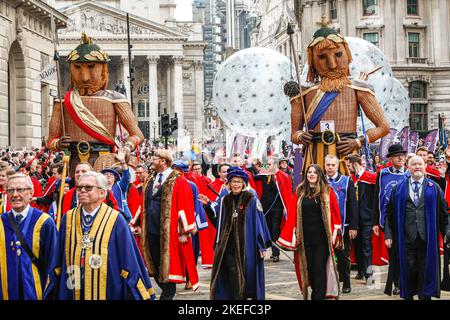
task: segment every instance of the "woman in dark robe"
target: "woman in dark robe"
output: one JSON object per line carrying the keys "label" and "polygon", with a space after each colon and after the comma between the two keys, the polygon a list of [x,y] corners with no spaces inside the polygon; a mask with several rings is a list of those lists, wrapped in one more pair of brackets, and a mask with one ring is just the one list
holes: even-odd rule
{"label": "woman in dark robe", "polygon": [[210,202],[206,196],[199,194],[199,199],[203,204],[210,220],[217,229],[215,245],[215,254],[211,281],[210,296],[212,300],[244,300],[248,299],[265,300],[264,258],[266,249],[271,243],[269,231],[264,218],[261,205],[255,193],[246,189],[249,177],[245,171],[238,167],[229,167],[228,172],[227,190],[222,192],[216,202]]}

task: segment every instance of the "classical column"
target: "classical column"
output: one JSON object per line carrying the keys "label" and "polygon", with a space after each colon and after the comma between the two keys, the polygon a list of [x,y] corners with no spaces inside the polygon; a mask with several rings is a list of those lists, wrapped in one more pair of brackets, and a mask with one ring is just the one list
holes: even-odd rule
{"label": "classical column", "polygon": [[[182,69],[183,57],[179,56],[173,56],[174,64],[173,74],[174,82],[174,87],[173,91],[174,103],[174,112],[177,113],[178,121],[178,129],[184,129],[183,112],[183,82]],[[182,132],[183,130],[178,131]]]}
{"label": "classical column", "polygon": [[[155,122],[157,126],[159,126],[158,109],[158,91],[157,80],[158,82],[157,64],[160,56],[147,56],[147,60],[149,69],[149,98],[150,120],[150,124],[149,124],[152,129],[153,122]],[[151,138],[154,139],[159,136],[158,132],[160,131],[156,127],[156,136]],[[150,133],[153,134],[153,132]]]}
{"label": "classical column", "polygon": [[194,137],[199,140],[202,136],[202,134],[204,123],[204,81],[203,64],[203,60],[196,60],[194,62],[195,78],[194,76],[195,82],[195,102],[196,110],[194,128]]}
{"label": "classical column", "polygon": [[[166,112],[170,114],[172,107],[172,89],[171,91],[172,85],[172,60],[167,59],[165,60],[166,74]],[[161,110],[162,114],[163,110]]]}
{"label": "classical column", "polygon": [[126,96],[128,101],[130,102],[131,93],[130,89],[129,74],[129,61],[128,56],[121,56],[122,68],[122,80],[125,86],[126,90]]}

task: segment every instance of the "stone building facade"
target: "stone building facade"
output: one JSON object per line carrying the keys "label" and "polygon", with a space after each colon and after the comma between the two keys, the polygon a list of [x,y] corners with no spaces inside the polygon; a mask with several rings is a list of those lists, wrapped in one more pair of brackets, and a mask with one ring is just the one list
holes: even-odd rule
{"label": "stone building facade", "polygon": [[53,100],[49,94],[54,91],[56,87],[34,80],[42,69],[53,59],[54,47],[52,42],[51,15],[53,15],[57,29],[66,27],[67,17],[54,9],[45,2],[38,0],[1,0],[0,5],[0,147],[11,146],[18,148],[22,147],[41,146],[41,137],[48,135],[48,122],[51,111]]}

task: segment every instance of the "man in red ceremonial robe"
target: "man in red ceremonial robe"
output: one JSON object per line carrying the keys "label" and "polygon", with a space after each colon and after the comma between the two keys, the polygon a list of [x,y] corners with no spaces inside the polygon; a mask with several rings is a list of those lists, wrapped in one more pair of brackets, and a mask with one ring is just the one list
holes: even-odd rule
{"label": "man in red ceremonial robe", "polygon": [[131,224],[133,233],[134,233],[139,249],[142,255],[141,241],[142,231],[142,215],[143,217],[142,208],[142,193],[144,184],[149,175],[147,166],[143,164],[140,164],[136,166],[135,172],[136,174],[136,179],[133,184],[135,186],[130,187],[128,199],[128,204],[131,214],[132,212],[133,219]]}
{"label": "man in red ceremonial robe", "polygon": [[193,289],[197,291],[199,284],[192,244],[191,233],[196,231],[193,197],[190,185],[182,175],[171,169],[173,158],[168,150],[157,150],[154,155],[152,165],[154,172],[146,181],[143,191],[142,211],[143,215],[142,226],[142,251],[150,276],[154,277],[157,284],[162,290],[160,300],[172,300],[176,293],[176,283],[185,283],[187,273]]}
{"label": "man in red ceremonial robe", "polygon": [[375,196],[376,174],[368,171],[362,165],[361,157],[351,154],[348,158],[350,165],[349,167],[352,179],[355,184],[358,206],[359,225],[357,238],[354,239],[354,250],[358,265],[358,273],[355,279],[361,279],[365,277],[367,284],[371,285],[373,281],[373,272],[372,265],[382,265],[382,257],[386,260],[388,255],[386,247],[380,244],[379,237],[375,235],[372,229],[375,212],[373,204]]}
{"label": "man in red ceremonial robe", "polygon": [[227,182],[227,171],[230,166],[229,164],[225,163],[220,165],[219,164],[218,171],[219,178],[216,178],[211,184],[210,182],[210,186],[213,190],[212,191],[209,187],[205,195],[212,201],[214,202],[218,197],[218,196],[225,187],[225,183]]}
{"label": "man in red ceremonial robe", "polygon": [[[257,175],[254,176],[254,178],[258,192],[258,196],[261,201],[263,211],[270,233],[272,241],[276,241],[280,235],[280,231],[283,227],[287,218],[287,207],[292,200],[292,182],[290,176],[279,169],[279,160],[274,157],[269,157],[267,161],[267,171],[262,171]],[[274,262],[278,262],[280,253],[279,249],[274,245],[272,245],[272,253],[271,258]]]}
{"label": "man in red ceremonial robe", "polygon": [[[195,163],[191,166],[193,170],[186,174],[185,177],[196,185],[199,191],[199,194],[205,194],[214,202],[218,196],[210,189],[212,188],[220,193],[224,184],[223,177],[226,182],[226,170],[230,167],[226,165],[221,169],[225,170],[225,177],[222,173],[221,179],[217,179],[213,182],[207,177],[204,176],[201,172],[201,168],[200,164]],[[199,239],[202,263],[202,267],[206,269],[212,268],[214,257],[214,242],[216,234],[216,230],[214,226],[207,216],[208,227],[199,231]],[[219,168],[219,176],[221,171]]]}

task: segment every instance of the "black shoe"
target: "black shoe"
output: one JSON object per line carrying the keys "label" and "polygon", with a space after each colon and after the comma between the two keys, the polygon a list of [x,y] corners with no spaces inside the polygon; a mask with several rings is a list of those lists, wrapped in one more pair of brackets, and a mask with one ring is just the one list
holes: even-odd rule
{"label": "black shoe", "polygon": [[273,262],[279,262],[280,258],[279,260],[279,256],[274,256],[273,258]]}
{"label": "black shoe", "polygon": [[399,295],[400,293],[400,288],[399,287],[395,287],[393,291],[393,295]]}
{"label": "black shoe", "polygon": [[274,256],[275,255],[271,254],[270,259],[273,260]]}
{"label": "black shoe", "polygon": [[351,293],[351,287],[345,287],[342,289],[342,293],[346,294]]}
{"label": "black shoe", "polygon": [[364,279],[364,274],[362,272],[358,272],[356,276],[355,275],[355,279],[360,280]]}

